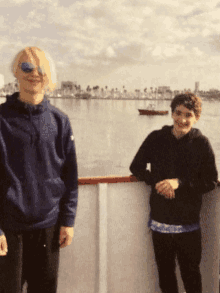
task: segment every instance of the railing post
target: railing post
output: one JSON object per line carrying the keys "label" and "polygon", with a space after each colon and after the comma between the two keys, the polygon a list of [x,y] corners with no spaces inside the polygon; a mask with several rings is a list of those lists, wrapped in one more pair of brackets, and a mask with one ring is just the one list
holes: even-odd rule
{"label": "railing post", "polygon": [[107,235],[107,204],[107,183],[100,183],[102,184],[98,184],[99,198],[99,293],[107,293]]}

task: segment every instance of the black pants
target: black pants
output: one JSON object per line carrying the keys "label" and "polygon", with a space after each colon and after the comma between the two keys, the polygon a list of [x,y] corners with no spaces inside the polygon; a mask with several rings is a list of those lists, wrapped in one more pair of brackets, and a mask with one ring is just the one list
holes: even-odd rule
{"label": "black pants", "polygon": [[201,246],[201,229],[195,231],[187,233],[172,234],[160,233],[152,231],[152,235],[155,257],[158,269],[159,277],[159,281],[160,287],[163,293],[178,293],[177,279],[176,278],[175,269],[176,261],[175,263],[176,256],[178,261],[182,278],[186,292],[187,293],[202,293],[202,286],[200,270],[201,254],[202,249]]}
{"label": "black pants", "polygon": [[57,293],[57,284],[59,260],[59,226],[55,226],[50,228],[36,230],[29,232],[24,232],[19,234],[4,230],[8,245],[8,254],[5,256],[0,256],[0,282],[2,289],[1,293],[21,293],[22,287],[25,281],[28,283],[28,293]]}

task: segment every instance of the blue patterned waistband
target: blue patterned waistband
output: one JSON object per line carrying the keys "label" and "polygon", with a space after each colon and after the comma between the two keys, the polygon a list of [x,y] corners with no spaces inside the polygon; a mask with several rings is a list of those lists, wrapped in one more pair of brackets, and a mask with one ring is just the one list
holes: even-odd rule
{"label": "blue patterned waistband", "polygon": [[200,229],[200,225],[199,223],[187,225],[171,225],[157,222],[157,221],[150,219],[149,222],[149,227],[154,231],[162,233],[178,233],[191,232]]}

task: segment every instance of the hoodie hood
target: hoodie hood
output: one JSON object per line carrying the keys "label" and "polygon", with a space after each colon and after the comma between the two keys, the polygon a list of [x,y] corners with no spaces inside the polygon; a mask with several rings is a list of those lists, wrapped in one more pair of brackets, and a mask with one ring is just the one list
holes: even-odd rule
{"label": "hoodie hood", "polygon": [[48,108],[49,101],[45,96],[41,103],[35,105],[28,103],[22,102],[24,101],[19,100],[20,93],[18,92],[13,93],[15,94],[10,95],[6,95],[6,105],[10,108],[16,109],[20,112],[26,113],[30,113],[34,115],[37,114],[39,114],[43,112]]}
{"label": "hoodie hood", "polygon": [[[187,139],[185,140],[190,140],[194,138],[202,137],[203,136],[200,130],[196,128],[191,128],[191,130],[185,135],[181,138],[180,137],[179,141],[183,140]],[[173,126],[174,125],[170,126],[167,125],[162,127],[162,132],[163,130],[164,134],[169,136],[173,134],[172,133],[171,131],[172,131]]]}
{"label": "hoodie hood", "polygon": [[[11,95],[7,95],[6,98],[5,106],[12,110],[21,113],[19,114],[24,114],[29,116],[30,122],[32,128],[31,135],[31,145],[32,147],[35,142],[39,142],[41,135],[41,131],[42,127],[39,127],[39,131],[36,127],[33,121],[33,116],[38,116],[47,110],[48,106],[50,103],[45,96],[41,103],[35,105],[28,103],[22,102],[24,101],[19,100],[19,96],[20,94],[19,92],[15,92],[15,93]],[[39,119],[39,123],[41,123],[41,119]]]}

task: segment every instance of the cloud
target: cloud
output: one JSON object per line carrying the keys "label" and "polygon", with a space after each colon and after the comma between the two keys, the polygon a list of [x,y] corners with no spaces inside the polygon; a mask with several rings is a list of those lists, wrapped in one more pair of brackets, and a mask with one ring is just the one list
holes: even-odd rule
{"label": "cloud", "polygon": [[30,1],[28,0],[12,0],[10,1],[17,5],[21,4],[25,4],[23,3]]}
{"label": "cloud", "polygon": [[204,53],[197,47],[193,47],[192,52],[193,50],[193,52],[196,56],[200,57],[204,56]]}
{"label": "cloud", "polygon": [[106,50],[106,56],[110,58],[116,57],[116,54],[114,50],[110,45]]}
{"label": "cloud", "polygon": [[157,45],[152,51],[152,56],[156,58],[163,59],[171,58],[179,56],[182,56],[186,54],[186,50],[185,47],[177,44],[160,44],[162,45]]}
{"label": "cloud", "polygon": [[46,16],[45,14],[40,12],[35,9],[30,11],[29,12],[27,15],[27,21],[30,20],[33,22],[37,23],[38,22],[42,22],[46,20]]}
{"label": "cloud", "polygon": [[212,33],[212,31],[210,29],[206,28],[204,28],[203,30],[202,28],[201,35],[206,38],[207,37],[211,35]]}
{"label": "cloud", "polygon": [[4,16],[0,16],[0,31],[3,31],[7,29],[7,27],[5,23],[5,17]]}
{"label": "cloud", "polygon": [[161,46],[156,46],[154,50],[152,51],[152,55],[155,57],[161,57],[162,53],[162,49]]}
{"label": "cloud", "polygon": [[153,10],[149,7],[145,7],[142,11],[142,12],[144,16],[148,16],[152,14],[153,12]]}
{"label": "cloud", "polygon": [[[16,21],[15,21],[14,25],[14,29],[13,33],[16,34],[18,34],[24,32],[29,32],[31,29],[36,28],[41,28],[41,26],[39,22],[35,21],[30,21],[29,25],[27,27],[27,20],[25,19],[21,16],[20,15]],[[30,18],[32,17],[27,17]]]}
{"label": "cloud", "polygon": [[29,0],[1,0],[0,3],[0,7],[2,8],[7,7],[5,8],[10,8],[14,6],[20,6],[25,4],[29,2]]}
{"label": "cloud", "polygon": [[14,45],[9,52],[13,52],[29,44],[37,45],[48,50],[54,58],[58,67],[63,68],[72,72],[72,68],[92,72],[101,66],[100,72],[107,70],[113,71],[123,66],[140,66],[140,64],[155,64],[187,61],[188,62],[203,62],[205,67],[211,54],[220,55],[220,46],[217,40],[220,31],[219,8],[219,2],[215,0],[209,2],[202,0],[198,2],[187,0],[170,0],[165,2],[161,0],[125,0],[121,1],[115,0],[89,0],[73,1],[65,0],[61,1],[43,0],[9,0],[0,2],[2,15],[0,19],[0,31],[1,39],[0,54],[6,54],[7,43]]}
{"label": "cloud", "polygon": [[48,21],[50,22],[48,23],[60,24],[63,26],[69,26],[71,27],[73,22],[74,22],[73,18],[74,16],[71,9],[65,8],[66,7],[51,6],[48,10],[49,17]]}
{"label": "cloud", "polygon": [[[201,16],[202,10],[199,10],[197,3],[185,4],[184,1],[179,1],[177,6],[175,1],[170,1],[166,4],[162,1],[152,2],[148,2],[144,5],[139,0],[136,4],[131,1],[125,1],[121,2],[108,0],[103,3],[102,1],[84,1],[76,2],[68,7],[53,6],[49,8],[49,22],[63,32],[62,48],[66,48],[67,54],[71,54],[73,60],[80,59],[74,62],[83,64],[83,58],[86,65],[92,60],[94,65],[99,61],[105,64],[117,63],[118,65],[131,62],[140,62],[145,60],[150,50],[154,58],[158,58],[164,60],[183,55],[188,52],[186,40],[199,35],[208,36],[212,33],[213,27],[208,26],[206,29]],[[193,50],[194,54],[201,54],[202,50],[197,51]],[[165,6],[170,13],[170,15],[163,10]],[[160,11],[159,16],[154,13]]]}

